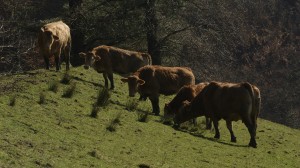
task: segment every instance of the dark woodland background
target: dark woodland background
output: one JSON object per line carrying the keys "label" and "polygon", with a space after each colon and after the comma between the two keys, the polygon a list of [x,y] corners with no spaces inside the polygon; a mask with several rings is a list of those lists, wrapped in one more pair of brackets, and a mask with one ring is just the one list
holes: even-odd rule
{"label": "dark woodland background", "polygon": [[72,31],[72,50],[71,61],[73,66],[80,66],[83,60],[78,57],[78,52],[86,51],[98,45],[111,45],[131,50],[146,51],[152,55],[154,64],[160,64],[168,66],[188,66],[192,68],[198,81],[217,81],[238,82],[247,81],[258,86],[262,94],[262,109],[260,117],[296,128],[300,128],[300,4],[299,0],[266,0],[262,1],[254,0],[219,0],[213,1],[199,0],[70,0],[0,0],[0,74],[5,75],[15,73],[21,73],[25,71],[44,67],[43,60],[39,57],[36,47],[37,32],[43,24],[54,21],[62,20],[68,24]]}

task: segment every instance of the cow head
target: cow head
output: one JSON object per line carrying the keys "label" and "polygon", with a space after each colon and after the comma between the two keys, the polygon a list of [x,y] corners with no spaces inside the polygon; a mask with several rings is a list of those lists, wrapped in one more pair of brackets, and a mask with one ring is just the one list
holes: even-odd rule
{"label": "cow head", "polygon": [[46,28],[42,27],[41,30],[43,38],[42,41],[43,39],[43,44],[48,47],[49,51],[51,50],[52,46],[53,43],[59,41],[59,37],[55,35],[54,35],[52,31]]}
{"label": "cow head", "polygon": [[174,122],[177,124],[180,124],[186,121],[187,121],[192,118],[191,113],[191,104],[190,102],[186,100],[187,101],[184,101],[182,105],[179,109],[177,114],[176,114],[174,118]]}
{"label": "cow head", "polygon": [[135,95],[138,90],[138,88],[140,85],[144,85],[145,83],[146,82],[138,77],[139,76],[132,75],[132,76],[127,77],[129,78],[122,78],[121,81],[129,83],[128,84],[129,92],[129,96],[132,97],[136,96]]}
{"label": "cow head", "polygon": [[83,53],[85,52],[81,52],[80,51],[79,56],[85,59],[84,69],[85,67],[85,69],[89,69],[89,67],[92,67],[95,62],[96,61],[97,61],[101,59],[99,56],[95,55],[95,53],[91,52]]}
{"label": "cow head", "polygon": [[165,103],[164,110],[164,118],[167,119],[174,118],[175,114],[174,111],[169,104],[170,103]]}

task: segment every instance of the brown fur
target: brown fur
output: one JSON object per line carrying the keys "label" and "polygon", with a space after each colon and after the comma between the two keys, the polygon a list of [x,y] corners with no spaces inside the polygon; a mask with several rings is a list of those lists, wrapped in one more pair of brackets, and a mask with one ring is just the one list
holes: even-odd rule
{"label": "brown fur", "polygon": [[108,87],[108,82],[107,78],[110,80],[111,84],[111,89],[114,89],[113,73],[126,74],[132,73],[136,71],[140,68],[146,65],[151,65],[151,57],[149,54],[145,53],[126,50],[115,47],[102,45],[95,48],[91,51],[87,53],[80,53],[80,56],[85,57],[85,68],[89,68],[91,66],[98,72],[103,74],[105,81],[105,87]]}
{"label": "brown fur", "polygon": [[222,119],[226,120],[227,127],[231,134],[231,141],[236,143],[236,138],[232,130],[232,121],[242,120],[248,129],[251,136],[249,146],[256,147],[256,140],[255,140],[257,124],[257,117],[260,111],[260,93],[259,89],[255,86],[248,83],[228,83],[212,82],[204,88],[190,103],[186,103],[179,111],[174,120],[177,123],[181,123],[195,117],[202,116],[206,116],[212,119],[214,124],[215,130],[216,131],[215,138],[219,138],[220,134],[218,128],[218,121]]}
{"label": "brown fur", "polygon": [[49,23],[43,26],[40,31],[38,35],[38,46],[40,55],[44,58],[46,66],[46,69],[49,69],[49,57],[53,55],[55,56],[56,70],[58,71],[60,68],[60,56],[63,51],[64,53],[66,65],[66,70],[69,70],[71,45],[71,40],[70,29],[66,24],[61,21],[57,21],[59,22],[55,22]]}
{"label": "brown fur", "polygon": [[141,68],[133,75],[122,79],[123,82],[128,82],[129,92],[129,96],[134,96],[136,92],[139,92],[142,97],[149,97],[153,107],[153,111],[157,116],[160,110],[158,105],[159,99],[159,95],[161,94],[165,95],[169,95],[177,93],[179,89],[183,86],[188,85],[195,85],[195,78],[193,73],[191,69],[186,67],[169,67],[159,66],[146,66]]}
{"label": "brown fur", "polygon": [[[171,101],[171,102],[165,104],[164,109],[164,117],[167,118],[173,118],[175,114],[177,114],[179,110],[179,109],[183,104],[184,101],[192,101],[196,96],[205,86],[209,84],[208,82],[204,82],[196,85],[190,85],[184,86],[180,89],[176,95]],[[206,116],[206,128],[209,129],[211,128],[211,121]],[[196,120],[193,120],[194,124],[196,124]]]}

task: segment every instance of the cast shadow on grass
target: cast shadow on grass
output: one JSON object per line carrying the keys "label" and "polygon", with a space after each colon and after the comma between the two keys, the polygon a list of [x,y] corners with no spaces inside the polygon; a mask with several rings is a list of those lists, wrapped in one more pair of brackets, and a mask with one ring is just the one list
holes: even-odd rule
{"label": "cast shadow on grass", "polygon": [[230,143],[221,141],[215,138],[211,137],[206,137],[200,133],[192,132],[187,130],[179,129],[181,128],[177,129],[173,128],[177,131],[180,131],[185,133],[189,133],[190,135],[204,139],[215,142],[226,145],[236,147],[248,147],[248,145],[242,145]]}
{"label": "cast shadow on grass", "polygon": [[93,82],[85,80],[79,77],[75,76],[74,75],[73,80],[75,80],[80,81],[85,83],[89,83],[93,85],[99,87],[97,86],[101,87],[105,87],[104,86],[98,83]]}
{"label": "cast shadow on grass", "polygon": [[[123,107],[124,107],[125,111],[127,107],[127,105],[125,104],[123,104],[118,101],[110,100],[110,103],[113,104]],[[137,108],[136,111],[142,112],[146,113],[144,112],[148,112],[148,111],[140,109],[141,108]],[[148,114],[150,115],[154,115],[156,114],[150,113]]]}

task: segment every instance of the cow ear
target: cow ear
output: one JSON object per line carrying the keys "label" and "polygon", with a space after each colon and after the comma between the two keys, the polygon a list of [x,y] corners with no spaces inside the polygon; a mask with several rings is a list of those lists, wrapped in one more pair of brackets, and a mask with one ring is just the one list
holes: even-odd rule
{"label": "cow ear", "polygon": [[121,81],[125,83],[128,82],[128,78],[122,78]]}
{"label": "cow ear", "polygon": [[59,40],[59,37],[55,35],[53,35],[54,40],[57,41]]}
{"label": "cow ear", "polygon": [[140,85],[144,85],[145,83],[145,81],[140,79],[138,81],[139,86]]}
{"label": "cow ear", "polygon": [[98,61],[102,59],[98,56],[94,56],[94,58],[97,62]]}
{"label": "cow ear", "polygon": [[78,55],[83,58],[87,56],[86,55],[84,52],[80,52]]}

